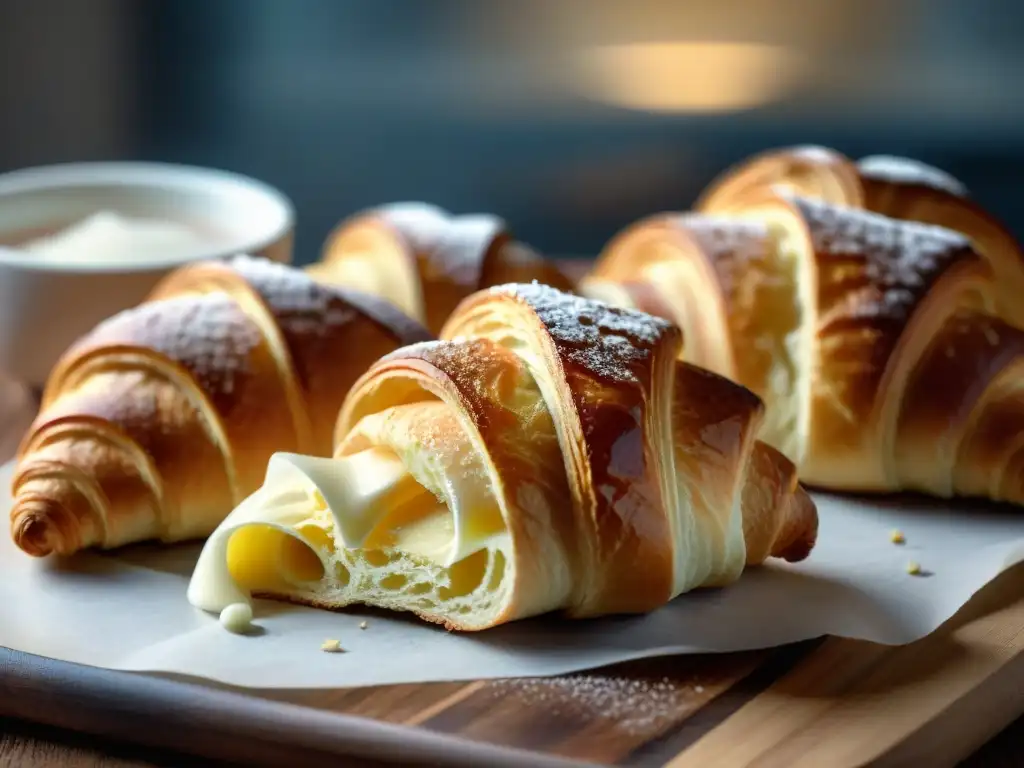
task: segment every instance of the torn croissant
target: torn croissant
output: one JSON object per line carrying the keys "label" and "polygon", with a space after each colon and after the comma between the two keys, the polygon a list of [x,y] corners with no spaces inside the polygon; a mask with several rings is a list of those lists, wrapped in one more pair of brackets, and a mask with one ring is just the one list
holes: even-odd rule
{"label": "torn croissant", "polygon": [[563,290],[572,289],[572,282],[546,259],[512,237],[505,223],[499,217],[483,214],[454,216],[434,206],[421,203],[396,203],[365,212],[342,222],[330,235],[324,246],[321,261],[307,268],[308,272],[320,281],[353,288],[385,298],[436,333],[460,301],[476,290],[499,284],[536,281]]}
{"label": "torn croissant", "polygon": [[422,327],[380,299],[317,284],[298,270],[251,257],[188,266],[168,276],[145,303],[103,322],[66,352],[47,381],[39,415],[21,444],[12,486],[11,534],[16,544],[30,555],[69,554],[88,547],[110,548],[149,539],[176,541],[207,536],[237,503],[259,486],[273,451],[283,449],[327,456],[332,452],[332,426],[347,388],[377,357],[402,345],[430,337]]}
{"label": "torn croissant", "polygon": [[729,217],[694,214],[660,216],[638,223],[612,241],[581,288],[631,307],[645,300],[637,286],[657,294],[659,313],[676,321],[694,342],[685,348],[683,358],[741,382],[764,399],[767,410],[763,438],[797,462],[803,482],[850,491],[918,491],[940,496],[977,496],[1024,505],[1024,446],[1023,333],[999,312],[1000,285],[989,262],[960,233],[764,189]]}
{"label": "torn croissant", "polygon": [[339,417],[334,460],[279,453],[271,461],[263,487],[236,509],[208,541],[188,587],[192,604],[214,612],[257,595],[333,608],[358,603],[411,612],[452,629],[476,630],[556,610],[574,617],[649,612],[688,590],[734,583],[745,568],[773,556],[797,562],[809,555],[817,535],[817,512],[788,459],[756,438],[764,410],[758,398],[742,386],[677,360],[682,339],[679,329],[647,314],[613,308],[537,285],[515,285],[479,292],[465,301],[447,323],[441,340],[407,347],[382,358],[354,386]]}

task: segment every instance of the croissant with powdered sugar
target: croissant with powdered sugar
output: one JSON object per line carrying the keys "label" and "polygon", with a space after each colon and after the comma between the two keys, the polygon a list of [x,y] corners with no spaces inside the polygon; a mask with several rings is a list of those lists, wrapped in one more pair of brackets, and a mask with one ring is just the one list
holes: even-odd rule
{"label": "croissant with powdered sugar", "polygon": [[46,385],[39,414],[20,446],[12,487],[11,534],[16,544],[29,555],[68,554],[92,546],[108,548],[148,539],[175,541],[207,536],[233,507],[260,484],[269,458],[276,449],[330,455],[332,426],[348,387],[375,358],[404,344],[431,337],[420,325],[381,299],[318,284],[300,270],[245,256],[227,261],[189,265],[166,277],[145,303],[103,322],[63,354]]}
{"label": "croissant with powdered sugar", "polygon": [[422,203],[395,203],[367,211],[345,220],[332,232],[324,246],[321,261],[307,269],[319,280],[364,291],[383,297],[437,333],[459,302],[474,291],[498,284],[535,281],[563,290],[570,290],[573,284],[555,265],[513,237],[504,221],[494,215],[482,214],[454,216],[435,206]]}

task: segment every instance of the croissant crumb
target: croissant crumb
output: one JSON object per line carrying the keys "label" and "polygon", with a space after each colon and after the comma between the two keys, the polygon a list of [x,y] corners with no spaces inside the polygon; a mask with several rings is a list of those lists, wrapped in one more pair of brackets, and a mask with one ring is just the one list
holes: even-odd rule
{"label": "croissant crumb", "polygon": [[335,639],[326,639],[321,645],[321,650],[328,653],[340,653],[344,652],[339,640]]}

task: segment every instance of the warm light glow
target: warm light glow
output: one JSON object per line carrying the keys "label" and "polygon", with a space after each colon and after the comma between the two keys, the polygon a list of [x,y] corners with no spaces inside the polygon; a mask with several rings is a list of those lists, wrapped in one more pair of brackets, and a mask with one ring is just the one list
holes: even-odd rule
{"label": "warm light glow", "polygon": [[792,88],[805,70],[802,57],[784,48],[757,44],[702,42],[674,42],[600,46],[585,50],[579,58],[582,95],[611,105],[630,109],[665,112],[728,112],[754,108],[774,101]]}

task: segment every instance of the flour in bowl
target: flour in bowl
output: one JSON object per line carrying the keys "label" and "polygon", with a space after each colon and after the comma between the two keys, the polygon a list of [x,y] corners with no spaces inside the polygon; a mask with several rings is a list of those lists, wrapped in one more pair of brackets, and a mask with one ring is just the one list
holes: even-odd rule
{"label": "flour in bowl", "polygon": [[176,222],[154,219],[128,218],[113,212],[103,211],[92,215],[54,234],[20,245],[19,250],[50,262],[77,263],[114,263],[181,258],[199,255],[209,247],[209,243],[190,227]]}

